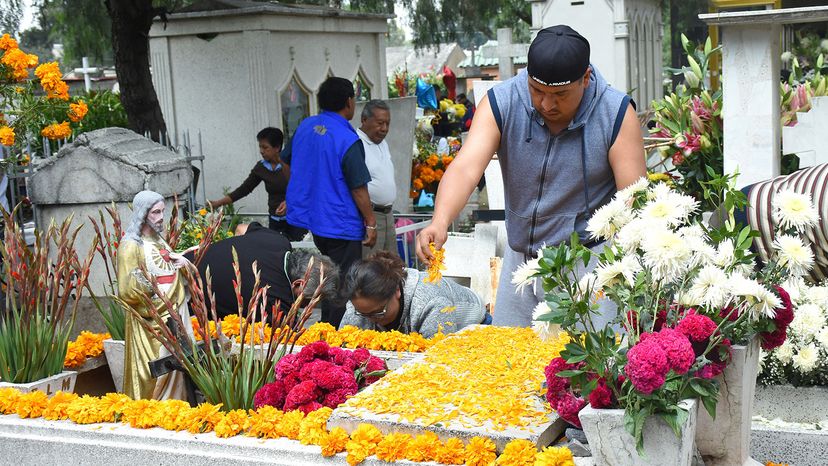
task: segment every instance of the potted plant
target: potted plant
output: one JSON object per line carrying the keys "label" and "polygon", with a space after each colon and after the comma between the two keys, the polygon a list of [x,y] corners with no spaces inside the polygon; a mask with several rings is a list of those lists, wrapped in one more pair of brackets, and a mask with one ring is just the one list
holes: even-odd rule
{"label": "potted plant", "polygon": [[[547,369],[548,399],[563,419],[577,426],[582,424],[598,464],[690,464],[693,448],[696,398],[711,417],[715,416],[719,387],[716,379],[731,359],[733,342],[749,340],[756,333],[775,330],[774,317],[781,313],[783,292],[762,283],[753,274],[753,256],[748,252],[753,234],[749,228],[737,228],[731,223],[718,230],[708,230],[698,220],[698,200],[674,191],[669,185],[642,179],[617,194],[613,201],[595,212],[587,227],[593,238],[609,241],[598,255],[581,244],[576,234],[568,244],[540,250],[538,258],[519,269],[514,280],[518,285],[539,278],[546,292],[545,306],[536,313],[541,327],[556,324],[572,335],[572,340]],[[745,201],[729,184],[733,177],[724,177],[724,203],[731,206]],[[603,304],[610,300],[617,308],[617,316],[607,324],[596,325]],[[639,454],[630,456],[625,449],[608,448],[634,441]],[[584,274],[584,267],[592,261],[595,270]],[[591,409],[581,411],[589,399]]]}
{"label": "potted plant", "polygon": [[2,247],[2,276],[5,287],[5,313],[0,321],[0,386],[12,386],[26,392],[37,390],[50,394],[59,390],[73,391],[76,373],[71,371],[63,371],[64,360],[80,297],[87,282],[96,244],[94,240],[84,260],[80,260],[74,249],[75,239],[80,228],[71,229],[71,216],[58,226],[53,223],[46,231],[35,231],[35,242],[32,248],[27,246],[22,230],[14,220],[18,205],[12,213],[3,212],[5,238]]}

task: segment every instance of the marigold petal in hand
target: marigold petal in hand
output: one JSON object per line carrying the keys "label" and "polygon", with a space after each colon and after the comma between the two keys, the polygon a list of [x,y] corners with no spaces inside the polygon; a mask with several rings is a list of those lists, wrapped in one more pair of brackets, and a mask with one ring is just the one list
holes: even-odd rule
{"label": "marigold petal in hand", "polygon": [[446,266],[444,265],[445,255],[445,249],[441,247],[438,251],[433,242],[428,245],[432,255],[432,257],[428,267],[428,276],[424,281],[428,283],[438,283],[442,278],[441,270],[446,270]]}

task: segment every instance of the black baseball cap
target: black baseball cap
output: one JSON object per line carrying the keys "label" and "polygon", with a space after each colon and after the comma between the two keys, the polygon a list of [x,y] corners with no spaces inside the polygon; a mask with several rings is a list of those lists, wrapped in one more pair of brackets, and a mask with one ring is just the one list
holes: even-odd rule
{"label": "black baseball cap", "polygon": [[579,80],[586,72],[590,62],[590,46],[588,41],[571,27],[564,25],[557,25],[540,30],[530,46],[528,53],[528,62],[527,71],[531,79],[543,85],[550,86],[563,86]]}

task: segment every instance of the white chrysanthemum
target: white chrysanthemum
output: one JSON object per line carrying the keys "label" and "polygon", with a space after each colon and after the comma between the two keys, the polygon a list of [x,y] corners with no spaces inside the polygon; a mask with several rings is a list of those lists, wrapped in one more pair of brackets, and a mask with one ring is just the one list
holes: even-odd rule
{"label": "white chrysanthemum", "polygon": [[690,263],[691,267],[704,266],[712,263],[717,251],[710,243],[706,235],[700,225],[695,224],[687,227],[680,228],[678,232],[686,241],[693,254],[693,258]]}
{"label": "white chrysanthemum", "polygon": [[728,277],[724,270],[714,266],[706,266],[701,269],[692,284],[688,293],[694,297],[698,304],[702,304],[713,307],[724,307],[730,296],[730,291],[728,285]]}
{"label": "white chrysanthemum", "polygon": [[816,335],[816,340],[823,348],[828,349],[828,325],[822,327]]}
{"label": "white chrysanthemum", "polygon": [[616,261],[608,264],[600,264],[595,270],[595,274],[597,278],[596,285],[602,289],[608,286],[612,286],[623,280],[630,286],[634,285],[636,274],[641,271],[642,267],[637,258],[631,254],[623,257],[620,261]]}
{"label": "white chrysanthemum", "polygon": [[602,288],[597,286],[597,276],[593,273],[587,273],[579,280],[578,287],[578,298],[583,300],[585,292],[591,295],[603,292]]}
{"label": "white chrysanthemum", "polygon": [[818,306],[814,304],[807,303],[796,308],[794,314],[794,318],[790,325],[791,331],[796,335],[807,340],[815,336],[818,331],[825,325],[825,316],[822,309]]}
{"label": "white chrysanthemum", "polygon": [[516,291],[521,292],[527,286],[534,284],[535,278],[537,278],[532,276],[537,273],[539,268],[539,259],[536,258],[528,260],[519,266],[513,273],[511,283],[516,286]]}
{"label": "white chrysanthemum", "polygon": [[692,252],[684,238],[679,234],[668,229],[659,229],[651,233],[647,239],[641,246],[644,251],[644,265],[652,270],[653,278],[657,280],[663,280],[670,283],[686,271],[692,256]]}
{"label": "white chrysanthemum", "polygon": [[824,309],[828,309],[828,287],[824,286],[815,286],[808,289],[807,288],[807,292],[803,292],[803,294],[807,293],[805,296],[808,302],[811,302],[819,306]]}
{"label": "white chrysanthemum", "polygon": [[535,320],[545,314],[549,313],[551,310],[545,302],[541,302],[533,309],[533,322],[532,327],[535,332],[542,341],[546,341],[551,337],[556,336],[558,332],[555,330],[559,327],[547,321],[539,321]]}
{"label": "white chrysanthemum", "polygon": [[678,290],[675,296],[674,295],[674,300],[678,305],[686,307],[694,307],[702,305],[701,299],[699,294],[693,292],[693,290]]}
{"label": "white chrysanthemum", "polygon": [[735,260],[735,253],[734,255],[735,248],[733,242],[730,240],[725,240],[718,244],[716,250],[716,254],[714,257],[712,262],[719,267],[725,268],[731,265]]}
{"label": "white chrysanthemum", "polygon": [[790,190],[784,190],[779,192],[773,197],[772,204],[772,217],[775,223],[784,229],[792,228],[800,232],[804,231],[808,227],[814,226],[819,220],[819,215],[812,202],[810,195],[797,193]]}
{"label": "white chrysanthemum", "polygon": [[619,200],[626,204],[635,194],[645,191],[649,186],[649,180],[645,177],[640,177],[637,181],[630,185],[617,192],[615,196],[615,199]]}
{"label": "white chrysanthemum", "polygon": [[779,361],[784,364],[790,363],[794,354],[794,347],[790,341],[785,341],[784,343],[774,350],[774,354]]}
{"label": "white chrysanthemum", "polygon": [[595,239],[598,238],[608,240],[612,238],[618,230],[628,223],[632,218],[632,210],[621,200],[616,199],[596,210],[588,222],[587,229],[591,234],[591,238]]}
{"label": "white chrysanthemum", "polygon": [[798,353],[794,355],[792,359],[794,367],[801,371],[803,373],[807,373],[813,370],[816,366],[818,362],[818,350],[815,345],[812,343],[800,348]]}
{"label": "white chrysanthemum", "polygon": [[799,304],[806,298],[806,294],[810,294],[803,291],[808,290],[808,286],[801,276],[790,276],[779,285],[789,294],[789,296],[792,302]]}
{"label": "white chrysanthemum", "polygon": [[813,267],[814,255],[810,247],[803,242],[800,238],[792,235],[781,234],[777,236],[774,241],[773,245],[777,252],[777,262],[781,265],[787,268],[792,275],[800,276],[804,275]]}
{"label": "white chrysanthemum", "polygon": [[673,226],[677,226],[687,221],[689,217],[697,208],[698,202],[690,196],[683,195],[671,190],[666,184],[658,184],[650,191],[653,197],[642,209],[640,218],[657,221],[663,221]]}
{"label": "white chrysanthemum", "polygon": [[659,230],[667,227],[663,222],[654,222],[640,218],[636,218],[624,226],[616,235],[614,239],[614,243],[622,248],[625,253],[629,253],[639,248],[642,243],[646,240],[652,231]]}
{"label": "white chrysanthemum", "polygon": [[775,309],[781,306],[781,302],[777,296],[755,280],[748,278],[741,274],[735,272],[730,275],[728,281],[732,295],[741,298],[742,303],[736,303],[750,313],[751,319],[755,321],[762,315],[772,319],[776,314]]}

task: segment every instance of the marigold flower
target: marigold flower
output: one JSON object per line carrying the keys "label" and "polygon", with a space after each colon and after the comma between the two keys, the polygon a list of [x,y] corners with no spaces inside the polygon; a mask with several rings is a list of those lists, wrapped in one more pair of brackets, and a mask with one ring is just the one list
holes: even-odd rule
{"label": "marigold flower", "polygon": [[[424,186],[423,180],[419,178],[415,178],[412,183],[413,186],[415,190],[422,190]],[[411,196],[416,198],[416,193],[415,196]]]}
{"label": "marigold flower", "polygon": [[394,462],[405,458],[407,449],[412,440],[412,436],[409,434],[395,432],[385,436],[378,444],[376,450],[376,455],[378,459],[388,462]]}
{"label": "marigold flower", "polygon": [[336,427],[329,432],[322,440],[320,443],[321,450],[321,454],[326,457],[332,456],[345,450],[346,445],[349,441],[349,436],[347,432],[340,427]]}
{"label": "marigold flower", "polygon": [[69,108],[68,116],[72,122],[79,122],[84,118],[88,111],[88,106],[83,100],[79,100],[77,103],[73,103],[69,105],[70,109]]}
{"label": "marigold flower", "polygon": [[[99,405],[99,398],[86,395],[83,396],[71,402],[66,410],[68,419],[78,424],[87,424],[105,422],[111,422],[115,419],[107,417]],[[154,427],[154,423],[146,426],[135,425],[131,424],[134,427]],[[138,414],[135,419],[140,418]]]}
{"label": "marigold flower", "polygon": [[103,351],[103,340],[110,338],[109,333],[96,334],[83,330],[76,340],[69,342],[67,349],[67,354],[64,361],[64,367],[70,368],[79,366],[85,363],[86,359],[99,356]]}
{"label": "marigold flower", "polygon": [[13,414],[16,410],[16,403],[18,399],[22,396],[21,392],[14,388],[6,387],[8,388],[0,388],[0,414]]}
{"label": "marigold flower", "polygon": [[462,465],[465,461],[465,447],[463,441],[457,438],[449,438],[445,443],[438,446],[435,456],[435,460],[440,463],[445,464]]}
{"label": "marigold flower", "polygon": [[[68,417],[67,411],[70,404],[79,398],[79,397],[76,393],[58,391],[57,393],[50,398],[46,408],[42,415],[43,418],[49,420],[60,420],[67,419]],[[2,411],[2,404],[3,396],[0,394],[0,411]]]}
{"label": "marigold flower", "polygon": [[438,437],[434,432],[427,431],[416,436],[408,445],[406,453],[406,458],[412,461],[423,462],[432,461],[436,459],[436,455],[438,448],[442,445]]}
{"label": "marigold flower", "polygon": [[435,283],[440,281],[442,277],[441,271],[447,269],[444,264],[445,256],[445,249],[441,248],[438,250],[433,242],[428,245],[432,255],[432,257],[428,267],[428,276],[424,281],[428,283]]}
{"label": "marigold flower", "polygon": [[42,88],[47,92],[47,99],[53,99],[68,100],[68,85],[62,79],[62,75],[57,62],[45,63],[37,67],[34,74],[40,79]]}
{"label": "marigold flower", "polygon": [[19,397],[16,402],[16,414],[22,418],[35,418],[40,417],[47,406],[48,398],[44,392],[38,391],[33,391]]}
{"label": "marigold flower", "polygon": [[7,126],[2,126],[0,129],[0,145],[7,146],[13,146],[15,142],[15,134],[13,129]]}
{"label": "marigold flower", "polygon": [[556,447],[550,446],[537,453],[535,457],[534,466],[575,466],[574,459],[571,451],[565,447]]}
{"label": "marigold flower", "polygon": [[250,424],[249,418],[245,410],[237,409],[223,414],[222,419],[215,425],[214,430],[217,437],[224,438],[235,436],[248,428]]}
{"label": "marigold flower", "polygon": [[[159,400],[154,400],[141,399],[135,400],[124,407],[122,414],[121,421],[127,423],[134,428],[143,428],[141,429],[156,427],[160,421]],[[190,432],[194,433],[205,432],[196,428]],[[190,421],[184,421],[189,425]],[[200,429],[201,423],[198,424]]]}
{"label": "marigold flower", "polygon": [[348,453],[346,459],[349,465],[354,466],[360,463],[369,456],[375,454],[377,446],[383,437],[381,431],[374,426],[366,423],[360,423],[357,427],[351,434],[350,439],[346,444],[345,448]]}
{"label": "marigold flower", "polygon": [[[208,403],[204,403],[184,413],[181,425],[190,433],[200,433],[209,432],[213,430],[217,422],[221,421],[221,404],[217,405],[213,405]],[[126,416],[126,412],[123,414]]]}
{"label": "marigold flower", "polygon": [[0,36],[0,49],[7,51],[13,49],[18,48],[18,42],[7,33]]}
{"label": "marigold flower", "polygon": [[440,159],[436,154],[432,154],[427,158],[426,162],[428,166],[433,168],[434,167],[439,163]]}
{"label": "marigold flower", "polygon": [[37,66],[38,58],[36,55],[26,53],[17,48],[13,48],[7,50],[0,59],[0,63],[9,67],[12,71],[12,78],[19,82],[28,78],[29,74],[28,69]]}
{"label": "marigold flower", "polygon": [[474,436],[465,447],[465,466],[489,466],[496,460],[496,446],[493,441],[487,438]]}
{"label": "marigold flower", "polygon": [[254,411],[250,410],[250,426],[247,433],[248,436],[263,438],[279,438],[281,435],[279,429],[279,425],[284,414],[283,412],[271,406],[263,406]]}
{"label": "marigold flower", "polygon": [[279,422],[279,430],[282,436],[286,437],[293,440],[297,440],[299,436],[301,422],[304,420],[304,413],[297,410],[286,412]]}
{"label": "marigold flower", "polygon": [[500,456],[497,458],[496,465],[511,466],[521,466],[533,464],[536,451],[536,447],[533,442],[523,439],[515,439],[508,442]]}
{"label": "marigold flower", "polygon": [[308,414],[302,421],[299,428],[299,439],[302,444],[306,445],[315,444],[319,444],[327,434],[326,426],[333,409],[328,407],[324,407]]}
{"label": "marigold flower", "polygon": [[41,135],[53,140],[66,139],[71,135],[71,129],[69,126],[69,122],[65,121],[58,124],[51,124],[46,127],[41,131]]}

